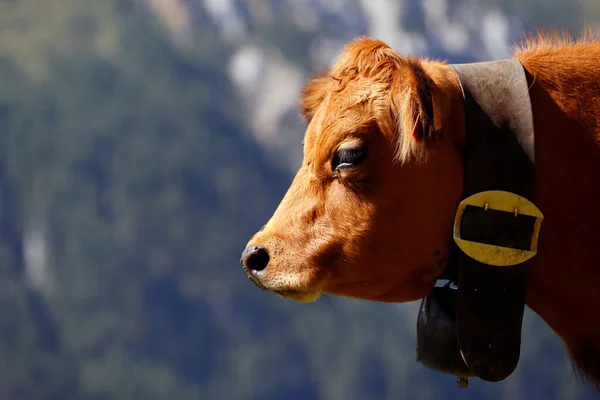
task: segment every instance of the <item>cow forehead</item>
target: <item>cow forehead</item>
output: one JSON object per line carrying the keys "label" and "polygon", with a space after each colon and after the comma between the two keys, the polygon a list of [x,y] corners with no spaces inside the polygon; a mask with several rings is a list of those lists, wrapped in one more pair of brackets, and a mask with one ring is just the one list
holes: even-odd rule
{"label": "cow forehead", "polygon": [[383,90],[377,90],[377,85],[371,84],[367,80],[347,82],[343,88],[334,89],[329,92],[318,109],[308,127],[305,137],[305,150],[309,150],[334,145],[344,140],[348,135],[355,134],[367,129],[376,119],[382,117],[379,112],[385,100]]}

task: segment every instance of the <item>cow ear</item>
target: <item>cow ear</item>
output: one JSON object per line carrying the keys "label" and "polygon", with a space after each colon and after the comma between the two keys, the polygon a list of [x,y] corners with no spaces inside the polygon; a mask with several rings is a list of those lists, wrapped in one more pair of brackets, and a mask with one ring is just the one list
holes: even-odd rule
{"label": "cow ear", "polygon": [[435,90],[433,81],[428,77],[419,60],[409,60],[405,68],[399,69],[392,86],[393,96],[392,106],[397,117],[396,123],[398,127],[397,150],[396,158],[400,161],[406,161],[413,156],[419,158],[425,154],[426,145],[439,137],[441,129],[440,112],[433,95]]}
{"label": "cow ear", "polygon": [[305,84],[300,97],[300,110],[306,122],[310,122],[314,115],[318,107],[324,99],[329,87],[331,83],[331,79],[329,75],[329,71],[324,71],[315,75]]}
{"label": "cow ear", "polygon": [[434,140],[439,132],[439,117],[432,93],[434,84],[424,71],[419,61],[410,61],[409,66],[411,74],[411,102],[413,103],[411,109],[414,125],[411,133],[413,137],[417,142]]}

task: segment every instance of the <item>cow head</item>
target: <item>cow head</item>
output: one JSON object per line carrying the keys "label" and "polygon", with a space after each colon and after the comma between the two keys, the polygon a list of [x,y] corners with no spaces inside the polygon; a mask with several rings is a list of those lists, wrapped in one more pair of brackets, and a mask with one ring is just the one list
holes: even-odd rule
{"label": "cow head", "polygon": [[428,294],[445,265],[449,254],[454,214],[461,195],[463,170],[460,154],[464,133],[464,118],[458,81],[450,67],[444,64],[401,57],[381,41],[362,38],[349,44],[331,70],[310,80],[304,88],[301,99],[301,109],[308,123],[303,143],[304,159],[288,191],[268,223],[252,237],[242,255],[242,263],[251,280],[261,287],[282,296],[304,302],[314,301],[323,293],[380,301],[398,302],[415,300]]}

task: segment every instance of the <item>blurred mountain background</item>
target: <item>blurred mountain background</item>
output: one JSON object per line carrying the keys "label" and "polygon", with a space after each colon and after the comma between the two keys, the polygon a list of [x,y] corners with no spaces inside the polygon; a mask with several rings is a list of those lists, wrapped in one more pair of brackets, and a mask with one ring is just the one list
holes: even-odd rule
{"label": "blurred mountain background", "polygon": [[510,45],[520,40],[522,31],[556,27],[581,32],[584,23],[596,28],[600,22],[600,3],[596,0],[228,0],[7,0],[0,2],[0,399],[178,399],[270,400],[321,399],[591,399],[599,396],[574,373],[561,343],[535,314],[526,312],[521,363],[513,375],[497,385],[473,379],[468,390],[456,389],[454,378],[427,370],[415,361],[416,304],[379,304],[328,296],[308,306],[258,291],[246,278],[237,261],[247,240],[267,219],[283,195],[302,157],[300,144],[305,129],[295,105],[303,82],[313,73],[332,63],[346,42],[362,34],[382,38],[401,53],[435,57],[456,63],[510,57]]}

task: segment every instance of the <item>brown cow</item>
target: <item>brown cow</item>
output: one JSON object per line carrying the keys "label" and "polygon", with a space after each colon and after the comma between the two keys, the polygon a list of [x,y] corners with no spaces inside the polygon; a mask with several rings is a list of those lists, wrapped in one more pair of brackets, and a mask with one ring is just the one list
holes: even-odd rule
{"label": "brown cow", "polygon": [[[464,187],[461,152],[465,144],[465,119],[460,86],[452,67],[442,62],[400,56],[383,42],[362,37],[348,45],[331,70],[310,80],[302,93],[301,108],[308,123],[304,141],[304,160],[290,188],[269,222],[249,241],[242,260],[249,277],[259,286],[281,296],[303,302],[312,302],[324,293],[385,302],[413,301],[428,295],[446,263],[451,249],[453,220]],[[598,251],[600,236],[600,41],[590,35],[576,41],[553,35],[539,35],[526,41],[514,54],[532,78],[530,92],[536,141],[536,179],[535,202],[545,215],[536,258],[531,261],[527,291],[527,304],[563,339],[573,360],[584,373],[600,384],[600,267]]]}

